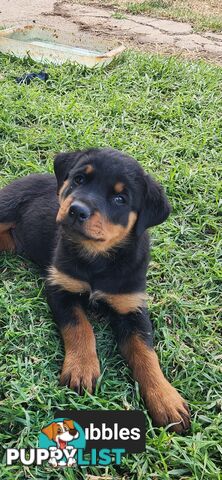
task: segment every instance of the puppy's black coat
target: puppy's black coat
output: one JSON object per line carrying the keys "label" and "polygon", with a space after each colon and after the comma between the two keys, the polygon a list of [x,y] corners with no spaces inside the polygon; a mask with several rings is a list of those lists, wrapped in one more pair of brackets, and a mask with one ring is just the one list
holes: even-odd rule
{"label": "puppy's black coat", "polygon": [[161,186],[145,173],[135,160],[117,150],[107,149],[90,149],[86,150],[56,155],[54,166],[56,177],[49,175],[31,175],[14,182],[0,191],[0,250],[16,252],[36,262],[47,274],[47,292],[48,300],[63,337],[65,349],[65,356],[61,377],[61,382],[80,392],[85,388],[92,392],[100,372],[94,334],[88,319],[88,312],[96,306],[101,306],[110,320],[115,332],[120,349],[132,369],[134,377],[140,384],[142,394],[155,424],[160,425],[175,423],[174,429],[180,433],[189,426],[189,413],[185,402],[162,374],[152,343],[152,329],[145,303],[146,273],[148,262],[149,243],[146,229],[164,221],[170,213],[170,206]]}

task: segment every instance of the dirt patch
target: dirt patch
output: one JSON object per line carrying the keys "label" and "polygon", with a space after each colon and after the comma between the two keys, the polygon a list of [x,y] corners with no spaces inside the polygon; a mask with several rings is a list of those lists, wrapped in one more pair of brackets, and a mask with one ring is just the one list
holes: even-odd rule
{"label": "dirt patch", "polygon": [[74,28],[78,28],[80,34],[86,31],[98,37],[108,45],[112,46],[114,40],[127,46],[150,52],[155,52],[167,54],[175,54],[193,58],[204,58],[215,62],[222,65],[222,34],[216,34],[209,32],[199,34],[193,32],[192,26],[188,23],[177,22],[172,20],[155,18],[142,15],[136,15],[124,14],[123,18],[116,18],[113,9],[109,8],[103,8],[93,5],[85,5],[66,0],[57,1],[49,0],[17,0],[16,4],[13,0],[1,0],[0,22],[2,26],[30,23],[34,21],[37,24],[41,24],[63,29],[70,33]]}

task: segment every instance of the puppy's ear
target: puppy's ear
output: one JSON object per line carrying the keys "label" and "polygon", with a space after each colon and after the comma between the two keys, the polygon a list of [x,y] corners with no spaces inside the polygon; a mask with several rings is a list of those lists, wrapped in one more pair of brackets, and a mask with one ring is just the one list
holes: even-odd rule
{"label": "puppy's ear", "polygon": [[70,170],[75,164],[77,162],[81,155],[81,151],[77,151],[75,152],[65,153],[61,153],[57,154],[54,160],[54,171],[57,179],[58,189],[58,193],[63,183],[67,177]]}
{"label": "puppy's ear", "polygon": [[51,441],[53,438],[53,428],[55,424],[55,422],[52,423],[46,427],[45,427],[41,430],[43,434],[44,433]]}
{"label": "puppy's ear", "polygon": [[138,217],[136,228],[136,232],[139,237],[147,228],[148,228],[161,223],[165,221],[170,214],[171,208],[162,187],[153,179],[148,175],[144,176],[145,184],[144,197],[142,201],[142,207]]}
{"label": "puppy's ear", "polygon": [[79,437],[79,432],[76,430],[75,425],[73,421],[74,420],[64,420],[64,424],[68,426],[70,434],[73,435],[73,436],[75,439]]}

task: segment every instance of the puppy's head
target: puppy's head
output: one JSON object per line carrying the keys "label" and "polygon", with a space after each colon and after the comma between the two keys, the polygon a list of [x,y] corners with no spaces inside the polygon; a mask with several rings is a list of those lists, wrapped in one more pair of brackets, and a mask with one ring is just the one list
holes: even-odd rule
{"label": "puppy's head", "polygon": [[136,160],[116,150],[106,148],[104,149],[91,149],[75,152],[58,154],[55,159],[54,167],[57,180],[60,206],[57,216],[57,221],[62,227],[69,238],[79,242],[87,249],[93,253],[106,252],[127,240],[133,230],[138,237],[149,227],[162,223],[168,216],[170,212],[170,207],[162,188],[158,183],[145,173]]}

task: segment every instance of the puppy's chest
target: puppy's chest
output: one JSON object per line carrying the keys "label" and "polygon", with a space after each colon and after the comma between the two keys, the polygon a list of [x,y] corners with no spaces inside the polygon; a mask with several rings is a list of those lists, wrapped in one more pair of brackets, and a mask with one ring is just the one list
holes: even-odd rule
{"label": "puppy's chest", "polygon": [[103,274],[95,274],[93,275],[89,273],[88,275],[81,275],[81,271],[77,271],[71,274],[63,271],[55,266],[52,265],[49,269],[47,281],[51,285],[59,287],[59,288],[74,294],[88,294],[90,301],[92,301],[99,297],[101,297],[102,293],[118,293],[121,285],[121,280],[110,275],[108,270],[105,275]]}
{"label": "puppy's chest", "polygon": [[91,304],[101,301],[104,302],[120,314],[125,314],[137,311],[144,307],[146,299],[146,296],[142,290],[124,293],[120,293],[121,279],[115,281],[107,272],[107,276],[95,276],[87,281],[86,279],[82,280],[81,277],[75,277],[61,271],[54,266],[51,266],[49,270],[48,281],[49,284],[65,291],[78,295],[87,297]]}

